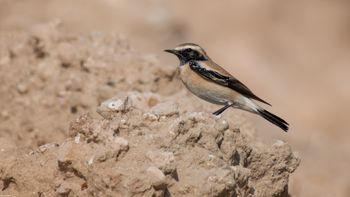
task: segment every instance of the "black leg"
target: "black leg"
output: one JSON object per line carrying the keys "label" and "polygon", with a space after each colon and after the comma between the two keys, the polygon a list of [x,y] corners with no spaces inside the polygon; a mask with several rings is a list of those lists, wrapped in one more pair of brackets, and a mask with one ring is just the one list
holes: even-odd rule
{"label": "black leg", "polygon": [[213,113],[213,115],[216,115],[217,116],[224,112],[225,110],[232,106],[233,106],[233,104],[229,104],[227,105],[226,105]]}

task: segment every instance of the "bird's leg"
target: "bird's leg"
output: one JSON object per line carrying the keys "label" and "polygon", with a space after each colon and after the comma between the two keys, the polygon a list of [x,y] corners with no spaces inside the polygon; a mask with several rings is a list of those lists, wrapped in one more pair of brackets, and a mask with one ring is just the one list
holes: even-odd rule
{"label": "bird's leg", "polygon": [[228,104],[226,105],[213,113],[213,115],[216,115],[217,116],[224,112],[225,110],[234,105],[232,104]]}

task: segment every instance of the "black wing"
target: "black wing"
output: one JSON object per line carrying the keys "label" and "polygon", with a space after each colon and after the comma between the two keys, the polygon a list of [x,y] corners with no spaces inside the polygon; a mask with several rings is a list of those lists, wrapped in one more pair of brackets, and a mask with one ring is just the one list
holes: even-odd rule
{"label": "black wing", "polygon": [[270,104],[255,95],[251,90],[238,80],[231,76],[226,76],[219,73],[215,71],[206,69],[198,63],[194,61],[189,61],[189,65],[191,69],[202,77],[208,80],[212,81],[216,83],[230,88],[249,98],[256,100],[271,106]]}

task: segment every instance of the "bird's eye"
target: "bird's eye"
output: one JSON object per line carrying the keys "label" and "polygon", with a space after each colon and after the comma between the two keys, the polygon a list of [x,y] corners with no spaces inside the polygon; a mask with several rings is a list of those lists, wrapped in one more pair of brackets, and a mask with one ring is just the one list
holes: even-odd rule
{"label": "bird's eye", "polygon": [[184,50],[186,51],[184,52],[188,53],[192,51],[192,50],[188,48]]}

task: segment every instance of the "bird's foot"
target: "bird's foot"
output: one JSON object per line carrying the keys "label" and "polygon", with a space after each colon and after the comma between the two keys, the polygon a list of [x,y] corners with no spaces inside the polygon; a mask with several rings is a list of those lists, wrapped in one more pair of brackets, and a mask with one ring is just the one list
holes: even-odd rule
{"label": "bird's foot", "polygon": [[227,109],[232,106],[233,106],[233,104],[230,104],[226,105],[223,107],[214,112],[213,111],[213,115],[218,116],[222,113]]}

